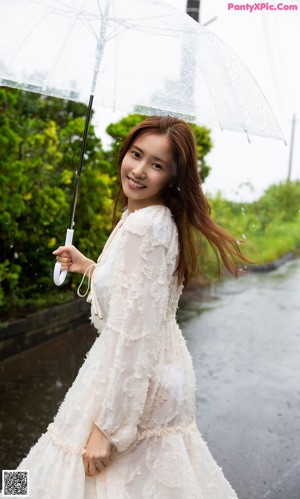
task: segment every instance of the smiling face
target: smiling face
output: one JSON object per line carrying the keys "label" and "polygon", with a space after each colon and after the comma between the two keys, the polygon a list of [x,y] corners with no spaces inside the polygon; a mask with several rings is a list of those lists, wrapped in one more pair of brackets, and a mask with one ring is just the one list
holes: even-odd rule
{"label": "smiling face", "polygon": [[172,182],[173,174],[173,158],[170,140],[166,135],[162,135],[150,133],[147,133],[137,138],[124,156],[121,166],[121,179],[123,191],[128,200],[128,209],[130,212],[154,204],[163,204],[163,199],[162,194],[166,186]]}

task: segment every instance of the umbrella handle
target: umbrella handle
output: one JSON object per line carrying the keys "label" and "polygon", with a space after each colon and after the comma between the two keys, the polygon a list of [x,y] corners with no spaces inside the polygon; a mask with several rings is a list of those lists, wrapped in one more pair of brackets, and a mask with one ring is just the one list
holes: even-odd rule
{"label": "umbrella handle", "polygon": [[[66,270],[65,270],[61,272],[61,263],[57,262],[56,263],[54,267],[53,278],[55,285],[59,286],[62,285],[66,277],[68,271]],[[74,230],[71,229],[67,229],[65,241],[65,245],[72,245]]]}

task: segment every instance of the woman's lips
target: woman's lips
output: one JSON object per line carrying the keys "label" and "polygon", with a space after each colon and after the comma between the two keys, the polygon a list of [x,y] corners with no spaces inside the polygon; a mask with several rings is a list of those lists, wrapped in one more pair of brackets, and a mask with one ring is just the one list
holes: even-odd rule
{"label": "woman's lips", "polygon": [[147,187],[143,185],[138,182],[137,182],[129,177],[128,175],[127,177],[129,186],[134,189],[140,189],[140,190],[144,188],[145,188]]}

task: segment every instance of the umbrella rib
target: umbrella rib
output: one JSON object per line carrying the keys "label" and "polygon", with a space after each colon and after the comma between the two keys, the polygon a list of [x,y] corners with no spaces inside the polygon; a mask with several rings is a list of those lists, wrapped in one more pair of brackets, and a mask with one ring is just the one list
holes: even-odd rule
{"label": "umbrella rib", "polygon": [[[73,15],[74,10],[73,8],[73,12],[69,7],[69,6],[60,0],[54,0],[59,4],[60,4],[64,6],[64,8],[58,7],[54,7],[53,5],[49,4],[43,4],[44,7],[48,7],[49,8],[56,13],[59,12],[63,14]],[[41,2],[38,0],[29,0],[33,3],[37,3],[35,4],[41,5]]]}
{"label": "umbrella rib", "polygon": [[[136,31],[139,31],[145,33],[153,34],[154,32],[154,28],[148,27],[144,27],[132,24],[126,25],[127,20],[123,20],[123,22],[120,21],[119,23],[110,34],[107,38],[107,41],[110,40],[115,37],[120,35],[126,31],[130,30],[131,29],[136,29]],[[156,27],[155,29],[157,35],[162,36],[173,38],[175,36],[177,36],[177,33],[183,33],[186,31],[182,30],[172,30],[172,33],[169,29],[170,33],[166,33],[166,29],[164,28],[160,28]],[[123,27],[123,31],[121,31],[117,32],[118,28],[122,27],[121,26]]]}
{"label": "umbrella rib", "polygon": [[101,17],[103,17],[103,13],[101,9],[101,7],[99,1],[100,0],[97,0],[97,3],[99,11]]}
{"label": "umbrella rib", "polygon": [[[226,76],[227,81],[228,81],[233,93],[234,96],[235,94],[231,81],[228,74],[227,69],[220,57],[218,52],[215,48],[214,42],[212,45],[216,57],[219,61],[222,68]],[[249,143],[250,143],[250,139],[248,133],[248,131],[245,126],[242,125],[242,123],[240,125],[241,127],[244,131],[247,137]],[[238,111],[242,122],[245,122],[244,121],[243,114],[241,111],[239,106],[238,105]],[[214,100],[212,99],[213,104],[215,108],[218,117],[218,113],[214,103]],[[210,87],[211,86],[207,85],[207,86],[210,93]],[[223,130],[223,128],[221,125],[221,129]],[[204,76],[204,71],[203,74]]]}
{"label": "umbrella rib", "polygon": [[[45,80],[44,85],[48,82],[56,68],[59,61],[63,53],[63,51],[67,43],[67,42],[71,35],[73,29],[77,20],[77,18],[74,18],[71,26],[68,32],[62,45],[62,48],[59,54]],[[82,5],[85,3],[85,0],[83,0]]]}
{"label": "umbrella rib", "polygon": [[15,59],[26,42],[30,37],[34,31],[39,25],[41,23],[50,15],[51,15],[51,12],[48,13],[36,22],[32,29],[22,41],[17,49],[10,62],[9,66],[13,63]]}
{"label": "umbrella rib", "polygon": [[82,23],[86,28],[95,38],[97,41],[98,37],[97,34],[93,27],[90,25],[89,21],[85,20],[86,21],[82,21]]}
{"label": "umbrella rib", "polygon": [[117,26],[110,32],[111,33],[107,36],[106,41],[110,41],[110,40],[115,38],[122,34],[129,29],[131,28],[123,25],[123,30],[118,31],[118,28],[121,26]]}

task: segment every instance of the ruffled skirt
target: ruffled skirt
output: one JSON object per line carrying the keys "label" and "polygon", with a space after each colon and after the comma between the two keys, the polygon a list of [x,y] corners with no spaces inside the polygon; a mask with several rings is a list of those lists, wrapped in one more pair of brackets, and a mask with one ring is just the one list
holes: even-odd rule
{"label": "ruffled skirt", "polygon": [[69,443],[58,438],[58,433],[52,423],[18,466],[17,470],[29,470],[29,498],[34,499],[170,499],[237,499],[236,494],[213,458],[206,443],[194,423],[178,430],[140,440],[136,446],[124,452],[112,454],[112,460],[105,470],[92,477],[86,476],[82,459],[83,449],[74,447]]}

